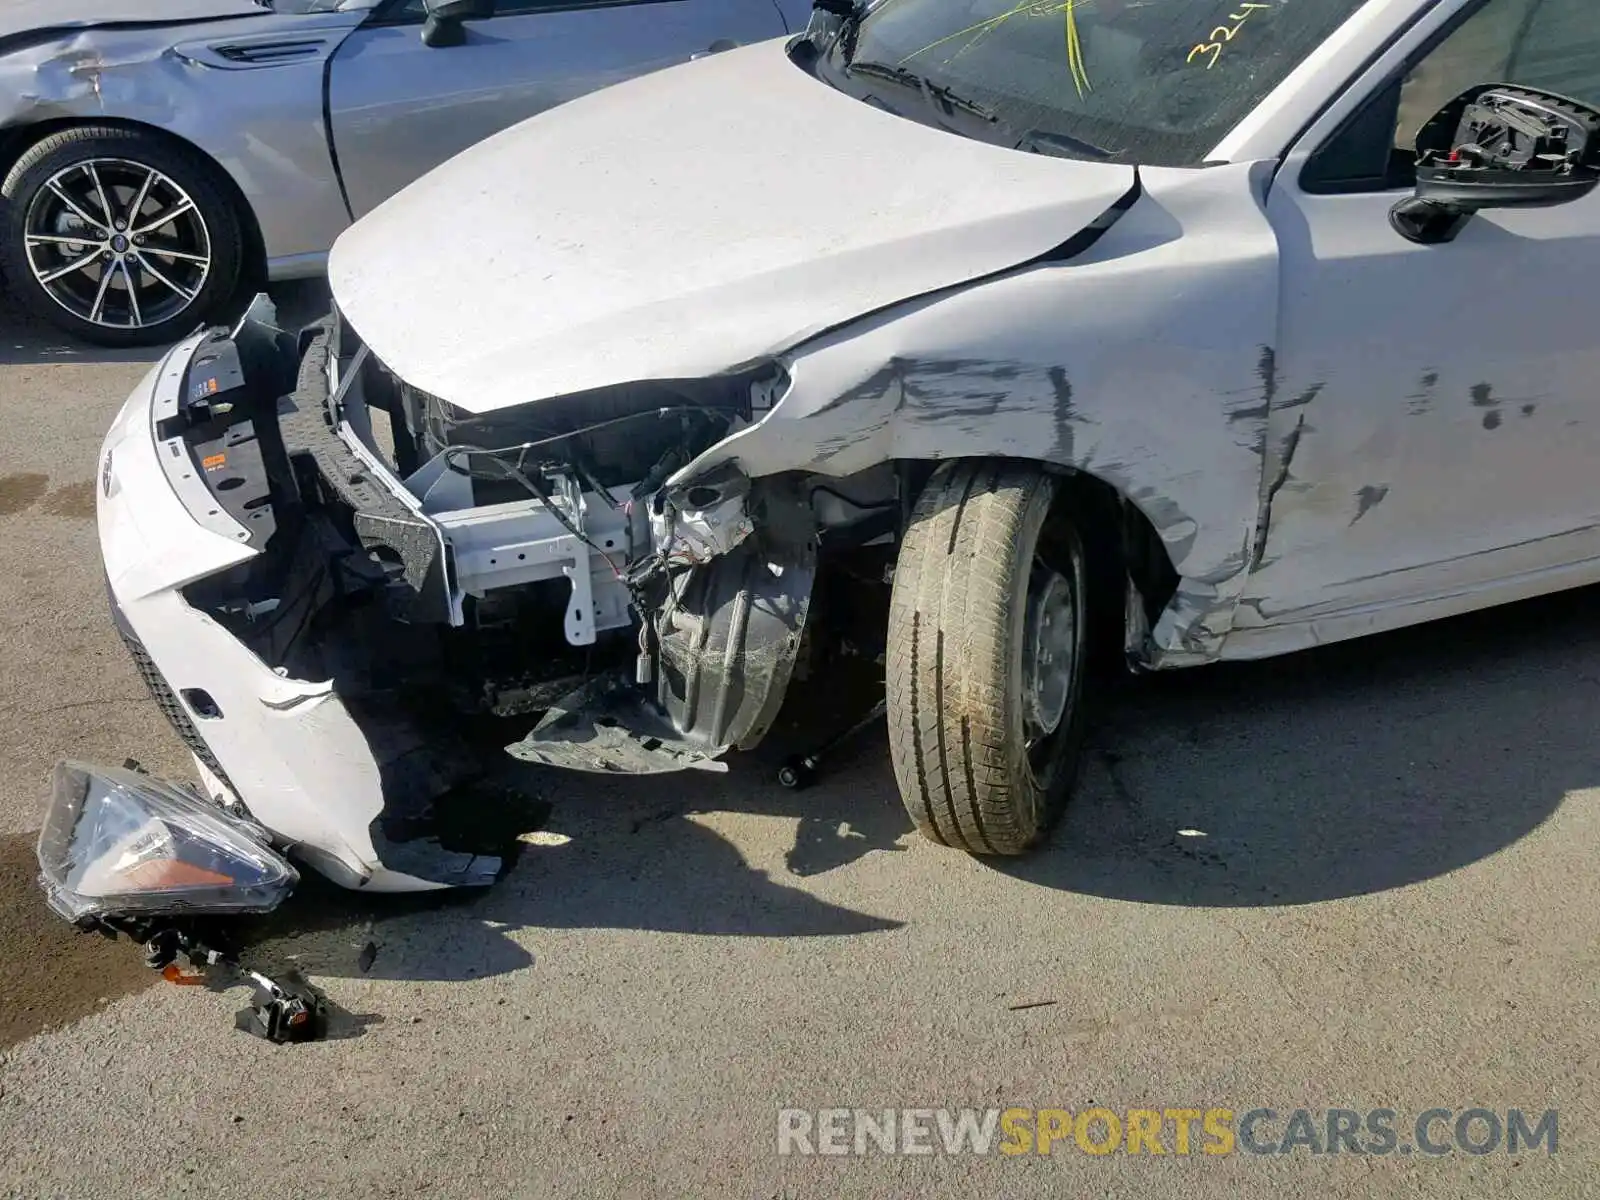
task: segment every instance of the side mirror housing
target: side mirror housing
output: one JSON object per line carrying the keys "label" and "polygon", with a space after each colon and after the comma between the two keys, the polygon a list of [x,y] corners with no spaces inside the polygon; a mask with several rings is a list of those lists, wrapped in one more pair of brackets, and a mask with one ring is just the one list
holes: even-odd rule
{"label": "side mirror housing", "polygon": [[1549,207],[1580,198],[1600,186],[1600,110],[1552,93],[1509,86],[1485,85],[1474,88],[1449,103],[1418,132],[1415,194],[1391,208],[1390,223],[1405,238],[1425,245],[1451,241],[1474,212],[1490,208]]}
{"label": "side mirror housing", "polygon": [[424,0],[426,16],[421,35],[422,42],[433,49],[461,45],[465,39],[464,21],[492,17],[496,8],[495,0]]}

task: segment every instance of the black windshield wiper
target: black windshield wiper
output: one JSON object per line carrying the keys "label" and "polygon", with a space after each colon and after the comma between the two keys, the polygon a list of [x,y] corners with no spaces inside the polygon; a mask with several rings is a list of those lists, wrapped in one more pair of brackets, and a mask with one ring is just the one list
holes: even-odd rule
{"label": "black windshield wiper", "polygon": [[849,74],[883,79],[916,89],[932,102],[937,101],[949,108],[962,111],[991,123],[997,120],[996,113],[982,104],[953,92],[948,86],[933,83],[915,71],[896,65],[874,62],[851,61],[845,69]]}
{"label": "black windshield wiper", "polygon": [[1038,153],[1070,157],[1086,157],[1104,160],[1113,158],[1122,152],[1113,151],[1068,134],[1035,128],[1024,133],[1016,143],[1014,148]]}

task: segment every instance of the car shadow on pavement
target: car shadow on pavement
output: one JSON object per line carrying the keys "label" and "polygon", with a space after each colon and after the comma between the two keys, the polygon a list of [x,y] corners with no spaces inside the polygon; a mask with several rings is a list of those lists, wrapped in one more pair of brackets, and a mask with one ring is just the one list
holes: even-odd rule
{"label": "car shadow on pavement", "polygon": [[1551,816],[1571,790],[1600,785],[1600,748],[1592,716],[1600,694],[1600,630],[1593,619],[1597,591],[1585,589],[1276,659],[1131,680],[1119,688],[1090,742],[1078,796],[1048,847],[1036,856],[998,866],[1019,881],[1102,897],[1168,905],[1245,906],[1306,904],[1404,887],[1471,865],[1525,838]]}
{"label": "car shadow on pavement", "polygon": [[[1306,904],[1404,887],[1480,862],[1536,831],[1572,790],[1600,784],[1600,750],[1592,718],[1600,695],[1600,630],[1593,619],[1597,590],[1589,589],[1278,660],[1120,681],[1107,698],[1090,743],[1079,793],[1054,837],[1030,858],[990,861],[995,881],[1117,900],[1180,906],[1232,907]],[[917,845],[896,793],[881,725],[839,750],[816,788],[791,793],[774,781],[780,754],[812,735],[804,723],[779,729],[775,745],[732,759],[728,773],[621,778],[533,770],[555,809],[508,876],[489,890],[395,896],[349,893],[307,871],[297,892],[275,913],[223,923],[217,941],[272,975],[297,969],[314,982],[343,978],[466,983],[533,969],[534,950],[569,931],[609,929],[748,938],[838,937],[894,930],[903,922],[831,901],[828,873]],[[73,1013],[156,978],[138,966],[136,950],[61,931],[52,969],[87,998]],[[31,839],[14,839],[16,882],[38,912],[36,926],[52,922],[31,886]],[[5,1041],[59,1022],[63,1015],[42,993]],[[385,1016],[334,1009],[329,1036],[356,1037]],[[831,721],[846,725],[854,705],[823,687]],[[770,819],[778,839],[748,835]],[[801,691],[799,709],[824,707]]]}
{"label": "car shadow on pavement", "polygon": [[[220,923],[217,939],[263,971],[300,970],[311,976],[457,981],[486,978],[534,966],[533,955],[512,935],[521,930],[626,929],[701,935],[784,938],[851,935],[898,928],[902,923],[831,903],[798,886],[800,880],[851,862],[874,850],[898,851],[911,830],[891,786],[872,777],[888,766],[882,732],[854,740],[838,752],[835,776],[814,789],[793,793],[777,784],[778,765],[792,750],[812,745],[873,703],[874,691],[853,678],[841,697],[834,679],[794,689],[794,699],[759,753],[732,756],[727,772],[695,771],[656,776],[589,775],[513,762],[509,775],[552,803],[554,819],[528,832],[512,871],[488,889],[384,896],[348,892],[305,870],[298,890],[274,913]],[[792,819],[796,833],[779,871],[749,863],[737,845],[704,822],[726,813]],[[815,702],[819,692],[831,692],[827,709]]]}
{"label": "car shadow on pavement", "polygon": [[11,365],[137,363],[154,363],[165,353],[166,347],[111,348],[98,346],[76,339],[23,310],[6,290],[0,285],[0,366]]}
{"label": "car shadow on pavement", "polygon": [[[694,772],[655,778],[570,775],[529,767],[550,786],[559,832],[537,831],[508,876],[487,890],[384,896],[351,894],[307,872],[295,894],[275,913],[228,923],[228,942],[261,970],[296,968],[315,975],[458,981],[484,978],[534,966],[533,955],[510,935],[522,930],[628,929],[698,935],[784,938],[849,935],[894,929],[902,923],[828,902],[794,884],[877,850],[899,850],[910,829],[896,798],[876,783],[867,797],[857,797],[850,781],[885,763],[883,737],[869,737],[840,754],[838,783],[797,794],[777,785],[775,758],[746,756],[727,773]],[[794,819],[796,834],[781,873],[752,866],[734,843],[698,819],[730,812]]]}
{"label": "car shadow on pavement", "polygon": [[[1027,859],[990,861],[994,871],[1029,885],[1140,903],[1225,907],[1306,904],[1407,886],[1474,864],[1536,830],[1571,790],[1600,783],[1600,754],[1591,717],[1600,690],[1600,633],[1592,618],[1596,592],[1587,590],[1268,662],[1130,679],[1114,685],[1090,743],[1078,795],[1053,839]],[[355,896],[311,877],[280,912],[260,921],[247,943],[313,974],[447,980],[479,979],[533,966],[517,930],[623,929],[745,937],[841,936],[895,929],[900,923],[813,896],[804,882],[876,852],[901,852],[915,836],[897,798],[881,726],[841,748],[818,787],[793,793],[776,784],[776,764],[799,732],[756,754],[734,757],[728,773],[619,778],[542,772],[557,817],[505,880],[484,892],[397,897]],[[782,865],[755,866],[714,824],[752,817],[790,821],[794,831]]]}
{"label": "car shadow on pavement", "polygon": [[[166,344],[150,347],[101,347],[76,338],[52,326],[21,307],[13,296],[0,284],[0,366],[12,365],[157,363],[171,347]],[[327,283],[318,279],[280,283],[272,287],[272,295],[279,308],[280,322],[287,328],[295,329],[324,315],[328,308]]]}

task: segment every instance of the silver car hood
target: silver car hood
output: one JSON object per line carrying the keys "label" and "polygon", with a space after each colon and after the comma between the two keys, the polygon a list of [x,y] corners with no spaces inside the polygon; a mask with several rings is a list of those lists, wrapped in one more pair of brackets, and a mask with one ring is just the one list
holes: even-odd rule
{"label": "silver car hood", "polygon": [[707,376],[775,354],[811,335],[888,305],[1028,262],[1066,241],[1129,192],[1136,182],[1132,167],[1043,157],[978,142],[901,118],[821,84],[790,62],[781,39],[709,57],[582,97],[478,144],[404,190],[349,229],[332,249],[330,274],[334,298],[351,326],[399,378],[473,413],[620,382]]}
{"label": "silver car hood", "polygon": [[154,4],[149,0],[5,0],[0,6],[0,43],[15,36],[43,30],[70,30],[110,24],[172,24],[213,19],[270,15],[267,9],[251,0],[162,0]]}

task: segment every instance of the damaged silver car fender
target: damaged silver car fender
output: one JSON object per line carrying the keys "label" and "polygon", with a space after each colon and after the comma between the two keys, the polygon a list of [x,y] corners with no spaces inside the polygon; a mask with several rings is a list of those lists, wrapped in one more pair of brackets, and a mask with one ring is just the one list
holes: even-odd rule
{"label": "damaged silver car fender", "polygon": [[680,488],[731,463],[755,478],[799,471],[844,477],[886,461],[987,457],[1023,458],[1083,473],[1107,484],[1144,514],[1158,534],[1181,581],[1139,655],[1152,668],[1214,659],[1250,567],[1261,511],[1268,410],[1276,383],[1272,350],[1278,289],[1277,242],[1260,204],[1271,164],[1245,162],[1202,171],[1141,169],[1139,196],[1081,256],[1032,266],[904,302],[797,346],[781,357],[793,383],[768,415],[707,451],[671,481]]}

